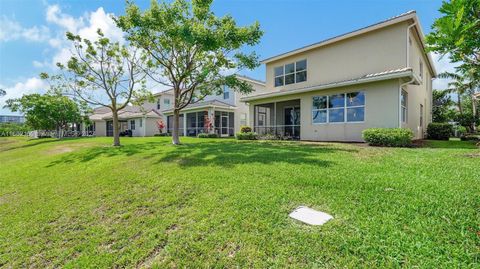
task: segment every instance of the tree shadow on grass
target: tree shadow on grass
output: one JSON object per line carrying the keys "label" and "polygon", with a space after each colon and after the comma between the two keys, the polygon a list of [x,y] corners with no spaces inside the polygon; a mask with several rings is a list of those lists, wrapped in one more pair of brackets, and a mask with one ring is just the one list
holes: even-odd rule
{"label": "tree shadow on grass", "polygon": [[22,145],[15,146],[3,148],[0,148],[0,152],[4,152],[13,150],[18,149],[27,148],[36,146],[48,143],[63,141],[61,140],[47,138],[49,139],[34,139],[36,140],[30,139],[31,140],[21,141],[23,142]]}
{"label": "tree shadow on grass", "polygon": [[189,145],[180,147],[173,151],[167,153],[159,158],[155,163],[163,163],[174,162],[183,167],[189,167],[213,165],[224,167],[232,167],[238,164],[256,163],[263,164],[282,163],[295,164],[304,164],[320,166],[329,166],[332,162],[320,157],[321,155],[331,153],[338,151],[346,151],[346,149],[342,149],[325,146],[300,145],[295,143],[260,143],[256,142],[244,143],[220,143],[210,142],[201,144]]}
{"label": "tree shadow on grass", "polygon": [[173,163],[183,167],[190,167],[214,165],[228,168],[238,164],[255,163],[267,164],[276,163],[305,164],[323,166],[329,166],[333,162],[323,159],[322,155],[341,151],[348,152],[355,152],[358,150],[340,148],[329,145],[306,145],[297,143],[257,142],[215,141],[183,144],[178,146],[173,146],[167,141],[159,141],[136,144],[126,144],[119,148],[107,147],[97,147],[68,154],[52,162],[48,166],[64,163],[87,162],[91,161],[99,157],[113,157],[117,156],[134,157],[132,156],[141,157],[146,161],[150,161],[154,164]]}
{"label": "tree shadow on grass", "polygon": [[57,160],[50,163],[47,167],[50,167],[55,165],[65,163],[63,164],[83,162],[88,162],[100,157],[109,157],[122,156],[129,157],[135,155],[148,153],[159,149],[163,145],[167,145],[169,142],[146,142],[148,143],[134,144],[125,144],[119,147],[107,146],[97,146],[76,152],[71,153],[63,156]]}

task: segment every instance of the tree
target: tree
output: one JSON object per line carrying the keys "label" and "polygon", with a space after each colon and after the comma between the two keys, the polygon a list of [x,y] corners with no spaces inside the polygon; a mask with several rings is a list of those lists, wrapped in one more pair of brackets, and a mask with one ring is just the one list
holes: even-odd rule
{"label": "tree", "polygon": [[25,114],[26,124],[37,130],[56,130],[58,139],[62,137],[63,131],[68,125],[70,123],[79,123],[82,119],[81,114],[81,110],[77,103],[65,96],[48,94],[44,95],[36,94],[31,94],[29,95],[25,95],[20,98],[7,100],[5,106],[14,112],[21,112]]}
{"label": "tree", "polygon": [[253,69],[259,65],[258,58],[254,52],[245,53],[240,50],[246,45],[252,46],[258,43],[263,33],[260,29],[258,22],[246,27],[239,27],[231,16],[216,17],[210,9],[213,0],[194,0],[190,3],[185,0],[175,0],[170,4],[152,1],[149,9],[143,12],[134,3],[128,3],[126,10],[126,15],[119,17],[116,21],[119,27],[126,31],[129,40],[138,47],[144,50],[149,56],[149,69],[145,71],[151,79],[163,85],[173,88],[174,97],[173,110],[173,123],[172,140],[173,144],[180,144],[179,135],[179,119],[180,111],[188,105],[202,100],[206,96],[213,93],[221,93],[223,84],[238,92],[248,93],[252,91],[251,85],[238,79],[234,74],[226,74],[225,70]]}
{"label": "tree", "polygon": [[461,62],[460,68],[466,70],[470,70],[474,72],[478,78],[480,74],[480,1],[476,0],[453,0],[449,1],[444,1],[439,11],[443,14],[443,17],[436,19],[432,27],[432,32],[426,38],[428,46],[428,50],[436,52],[442,55],[448,54],[451,62]]}
{"label": "tree", "polygon": [[5,96],[6,95],[6,91],[2,89],[0,89],[0,97]]}
{"label": "tree", "polygon": [[454,113],[451,108],[453,104],[453,103],[449,94],[449,91],[443,90],[435,90],[431,93],[433,93],[433,97],[432,118],[433,122],[437,122],[441,123],[445,122],[452,121],[454,116]]}
{"label": "tree", "polygon": [[[475,72],[470,72],[462,68],[457,68],[457,73],[444,72],[438,76],[441,78],[447,78],[453,80],[448,83],[448,87],[447,91],[451,93],[455,93],[457,97],[457,103],[459,115],[456,116],[456,121],[461,122],[462,125],[468,127],[475,132],[478,118],[478,113],[476,108],[477,104],[476,100],[474,97],[478,92],[480,88],[480,80],[476,76]],[[467,99],[468,102],[466,102],[462,99]],[[468,113],[463,112],[467,109]]]}
{"label": "tree", "polygon": [[133,100],[140,102],[145,99],[149,99],[151,95],[145,90],[146,76],[143,70],[146,58],[139,50],[125,45],[120,45],[119,42],[112,42],[98,29],[98,40],[93,42],[87,39],[83,39],[79,36],[69,32],[65,35],[73,44],[73,55],[66,66],[60,63],[56,63],[62,72],[60,75],[49,76],[48,74],[43,73],[41,78],[48,79],[54,82],[52,88],[57,91],[70,95],[94,106],[100,106],[109,108],[112,112],[113,126],[114,146],[120,146],[118,112],[127,106]]}

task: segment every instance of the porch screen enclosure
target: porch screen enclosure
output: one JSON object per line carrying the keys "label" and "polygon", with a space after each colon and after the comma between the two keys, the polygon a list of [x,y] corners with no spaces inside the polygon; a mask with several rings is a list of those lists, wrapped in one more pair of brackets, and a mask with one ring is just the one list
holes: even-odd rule
{"label": "porch screen enclosure", "polygon": [[257,105],[254,106],[254,131],[261,135],[273,135],[283,139],[291,139],[296,140],[300,139],[300,100],[292,100],[288,101],[269,103]]}

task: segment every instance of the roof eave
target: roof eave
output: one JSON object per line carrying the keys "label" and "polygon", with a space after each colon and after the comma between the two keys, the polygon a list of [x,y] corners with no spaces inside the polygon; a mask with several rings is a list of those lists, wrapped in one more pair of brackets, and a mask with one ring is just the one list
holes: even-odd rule
{"label": "roof eave", "polygon": [[314,49],[343,40],[366,33],[392,25],[415,18],[416,16],[416,12],[410,12],[405,15],[389,20],[368,26],[351,32],[316,43],[297,49],[281,54],[259,61],[263,64],[265,64],[300,53]]}
{"label": "roof eave", "polygon": [[412,78],[414,81],[414,83],[418,83],[418,80],[411,70],[396,73],[379,76],[362,78],[341,82],[327,84],[308,87],[296,90],[292,90],[280,92],[277,92],[241,98],[240,101],[246,102],[276,97],[296,94],[308,92],[313,91],[347,86],[367,83],[380,81],[385,80],[396,79],[406,77]]}

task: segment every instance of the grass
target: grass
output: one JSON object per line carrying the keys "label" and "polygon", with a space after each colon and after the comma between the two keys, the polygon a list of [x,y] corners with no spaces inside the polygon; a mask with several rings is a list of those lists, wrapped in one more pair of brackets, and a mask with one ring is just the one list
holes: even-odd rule
{"label": "grass", "polygon": [[[111,138],[66,139],[61,141],[47,139],[30,141],[22,138],[0,138],[0,267],[12,268],[29,267],[41,268],[48,267],[82,268],[89,267],[155,267],[159,268],[290,267],[326,267],[331,268],[354,267],[383,268],[387,267],[452,268],[478,268],[480,261],[480,152],[472,143],[460,141],[430,141],[422,148],[376,148],[355,144],[235,141],[227,139],[206,139],[184,138],[181,146],[170,146],[169,138],[156,137],[152,138],[122,138],[122,148],[110,148]],[[308,226],[288,218],[288,213],[300,205],[306,205],[332,214],[335,219],[320,227]]]}

